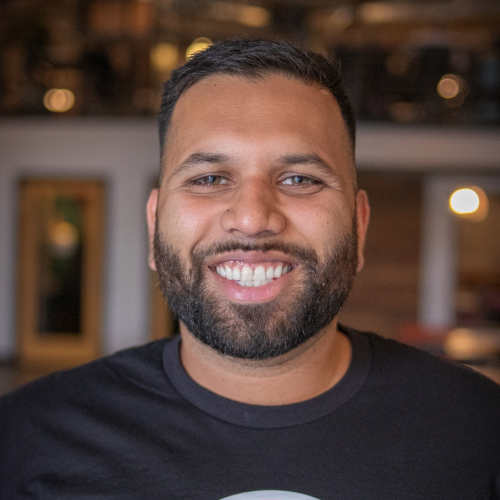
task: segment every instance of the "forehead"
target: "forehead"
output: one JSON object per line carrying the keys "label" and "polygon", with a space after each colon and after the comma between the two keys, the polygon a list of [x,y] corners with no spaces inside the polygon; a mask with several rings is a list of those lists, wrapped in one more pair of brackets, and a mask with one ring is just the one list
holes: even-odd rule
{"label": "forehead", "polygon": [[[195,119],[206,110],[206,117],[212,116],[214,110],[221,114],[227,112],[236,114],[243,109],[248,113],[256,114],[262,111],[262,106],[277,114],[291,113],[306,104],[314,115],[310,117],[339,119],[345,129],[338,105],[334,97],[326,87],[316,83],[307,83],[299,79],[278,74],[271,74],[258,78],[249,78],[237,76],[216,75],[205,78],[195,84],[182,94],[174,109],[171,121],[175,124],[179,119],[179,115],[183,115],[184,120],[191,115]],[[283,104],[288,105],[284,109]]]}
{"label": "forehead", "polygon": [[296,78],[273,74],[259,79],[251,79],[233,76],[217,75],[205,78],[184,92],[177,103],[173,113],[166,142],[164,167],[172,161],[176,163],[181,158],[171,158],[186,149],[212,147],[214,143],[231,135],[232,139],[258,143],[262,149],[268,145],[274,147],[312,149],[311,153],[340,156],[349,165],[348,170],[354,170],[349,136],[337,102],[329,90],[320,84],[306,83]]}

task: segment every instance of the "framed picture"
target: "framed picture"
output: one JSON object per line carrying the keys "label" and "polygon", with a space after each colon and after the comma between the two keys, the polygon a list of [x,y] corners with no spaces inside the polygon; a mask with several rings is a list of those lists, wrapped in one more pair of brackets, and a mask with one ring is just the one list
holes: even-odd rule
{"label": "framed picture", "polygon": [[20,182],[19,213],[18,290],[17,313],[18,341],[18,355],[21,366],[29,369],[52,370],[69,367],[91,361],[101,354],[101,326],[104,202],[105,187],[103,182],[98,180],[62,180],[26,179]]}

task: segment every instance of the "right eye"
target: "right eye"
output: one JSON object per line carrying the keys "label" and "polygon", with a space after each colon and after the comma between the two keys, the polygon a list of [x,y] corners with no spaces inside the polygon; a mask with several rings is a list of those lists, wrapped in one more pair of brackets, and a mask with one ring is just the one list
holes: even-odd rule
{"label": "right eye", "polygon": [[319,184],[319,181],[303,175],[293,175],[288,177],[281,182],[282,185],[289,186],[307,186]]}
{"label": "right eye", "polygon": [[191,185],[196,186],[205,186],[209,187],[212,186],[216,186],[228,184],[228,179],[220,175],[209,174],[191,181]]}

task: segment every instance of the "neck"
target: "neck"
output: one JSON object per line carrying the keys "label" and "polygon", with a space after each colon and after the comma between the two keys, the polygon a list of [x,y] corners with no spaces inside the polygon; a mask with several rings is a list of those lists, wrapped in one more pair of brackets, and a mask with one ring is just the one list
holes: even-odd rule
{"label": "neck", "polygon": [[222,355],[198,340],[181,324],[181,347],[180,352],[181,362],[188,375],[198,384],[219,395],[240,402],[257,405],[280,405],[296,403],[318,396],[335,385],[347,371],[351,358],[351,345],[347,337],[337,330],[337,324],[335,320],[323,330],[300,346],[285,355],[265,360],[244,360]]}

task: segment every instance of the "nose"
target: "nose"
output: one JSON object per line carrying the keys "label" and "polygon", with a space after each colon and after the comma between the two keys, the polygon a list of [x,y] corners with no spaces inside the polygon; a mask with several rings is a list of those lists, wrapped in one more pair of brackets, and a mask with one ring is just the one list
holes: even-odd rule
{"label": "nose", "polygon": [[279,199],[279,194],[269,181],[265,179],[250,179],[240,184],[233,192],[232,196],[221,217],[221,224],[224,231],[251,237],[267,237],[279,234],[284,230],[286,221]]}

